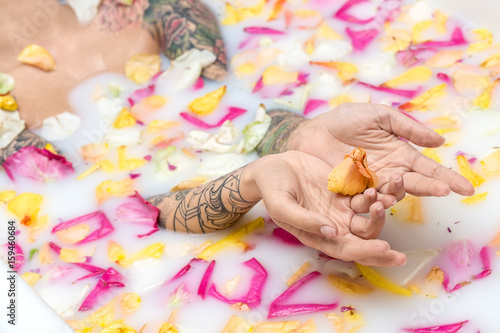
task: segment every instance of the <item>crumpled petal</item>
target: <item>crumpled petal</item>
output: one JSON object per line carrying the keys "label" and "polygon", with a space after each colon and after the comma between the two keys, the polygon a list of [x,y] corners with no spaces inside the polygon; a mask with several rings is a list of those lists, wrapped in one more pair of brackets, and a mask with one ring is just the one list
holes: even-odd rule
{"label": "crumpled petal", "polygon": [[51,54],[47,50],[40,46],[35,44],[30,44],[24,48],[18,56],[17,59],[21,62],[28,65],[39,68],[45,71],[51,71],[55,69],[55,62]]}
{"label": "crumpled petal", "polygon": [[164,251],[164,243],[153,243],[140,251],[129,257],[121,260],[117,262],[120,266],[125,267],[132,265],[134,262],[151,258],[157,258],[157,259],[161,257]]}
{"label": "crumpled petal", "polygon": [[150,80],[160,69],[161,59],[159,55],[157,54],[140,53],[130,57],[126,64],[125,69],[125,73],[128,78],[138,84],[143,84]]}
{"label": "crumpled petal", "polygon": [[488,30],[483,28],[484,29],[476,29],[472,31],[472,32],[476,34],[479,39],[479,42],[473,43],[471,43],[467,49],[468,54],[469,53],[475,53],[483,51],[487,49],[491,46],[493,41],[493,37],[492,33]]}
{"label": "crumpled petal", "polygon": [[59,140],[64,139],[68,137],[76,131],[79,127],[81,122],[81,118],[79,116],[66,111],[60,114],[50,117],[46,118],[43,120],[41,136],[46,140],[51,141]]}
{"label": "crumpled petal", "polygon": [[[98,303],[101,296],[107,292],[110,288],[115,287],[124,287],[125,285],[121,282],[123,278],[119,272],[112,268],[108,268],[103,274],[98,281],[94,289],[90,292],[82,303],[78,311],[85,311],[90,309],[94,307]],[[113,332],[112,330],[108,330],[109,333]]]}
{"label": "crumpled petal", "polygon": [[265,6],[266,2],[265,0],[259,0],[255,5],[248,7],[241,7],[246,2],[232,4],[227,2],[225,6],[225,16],[221,23],[225,25],[231,25],[247,19],[253,17],[258,16],[263,10]]}
{"label": "crumpled petal", "polygon": [[207,50],[199,50],[194,47],[171,62],[170,68],[162,75],[162,79],[169,80],[175,80],[175,84],[174,89],[178,91],[191,87],[197,82],[203,69],[213,64],[216,60],[216,56],[211,52]]}
{"label": "crumpled petal", "polygon": [[412,291],[393,282],[388,279],[371,268],[366,266],[361,265],[356,262],[356,265],[365,279],[375,286],[389,291],[395,293],[410,297],[412,295]]}
{"label": "crumpled petal", "polygon": [[354,49],[360,51],[365,49],[374,39],[379,33],[379,30],[374,28],[362,30],[353,30],[348,27],[347,26],[346,31],[347,35],[351,38],[352,44]]}
{"label": "crumpled petal", "polygon": [[67,228],[79,225],[84,225],[88,226],[90,231],[89,223],[96,225],[95,230],[78,241],[74,244],[82,244],[90,242],[101,238],[105,236],[114,230],[114,229],[110,222],[106,216],[103,211],[99,210],[67,221],[62,222],[57,225],[52,229],[52,233],[60,232],[67,229]]}
{"label": "crumpled petal", "polygon": [[129,314],[134,312],[138,310],[141,304],[141,299],[139,295],[135,293],[125,293],[124,295],[123,293],[121,300],[120,299],[121,307],[122,309],[125,314]]}
{"label": "crumpled petal", "polygon": [[9,93],[8,93],[4,95],[0,95],[0,109],[6,111],[14,111],[18,109],[18,105],[14,97]]}
{"label": "crumpled petal", "polygon": [[147,163],[147,161],[143,159],[133,158],[127,158],[126,155],[126,146],[121,146],[118,148],[119,168],[121,170],[134,170],[141,167],[145,164]]}
{"label": "crumpled petal", "polygon": [[7,158],[3,165],[8,177],[14,180],[13,173],[29,178],[41,183],[60,180],[74,172],[71,162],[67,161],[65,157],[51,153],[51,152],[45,149],[40,149],[34,146],[26,146],[21,149]]}
{"label": "crumpled petal", "polygon": [[189,109],[196,114],[202,116],[207,115],[211,113],[215,110],[226,91],[226,84],[216,90],[209,93],[192,101],[188,106]]}
{"label": "crumpled petal", "polygon": [[193,149],[198,150],[202,150],[220,153],[241,152],[244,147],[240,147],[241,133],[237,127],[229,120],[226,120],[220,127],[218,132],[215,134],[211,134],[207,132],[197,130],[189,132],[189,136],[187,139]]}
{"label": "crumpled petal", "polygon": [[10,92],[15,86],[15,82],[14,78],[10,75],[5,73],[0,73],[0,95],[4,95]]}
{"label": "crumpled petal", "polygon": [[97,186],[96,191],[96,197],[100,205],[102,203],[111,197],[123,197],[132,195],[136,192],[133,188],[133,180],[128,177],[120,181],[114,181],[108,180],[103,182]]}
{"label": "crumpled petal", "polygon": [[131,127],[135,126],[136,122],[136,120],[132,115],[128,109],[128,108],[124,107],[120,112],[116,118],[113,124],[113,127],[119,129],[125,128],[127,127]]}
{"label": "crumpled petal", "polygon": [[243,153],[248,153],[254,150],[260,142],[266,133],[271,123],[271,117],[266,113],[266,109],[262,103],[257,110],[255,118],[253,122],[245,126],[242,132],[243,136],[244,144],[243,149]]}
{"label": "crumpled petal", "polygon": [[469,182],[471,182],[474,187],[476,187],[480,185],[484,182],[484,178],[483,178],[474,172],[466,157],[463,155],[458,155],[457,158],[457,162],[459,166],[459,170],[461,175],[465,177]]}
{"label": "crumpled petal", "polygon": [[262,217],[258,217],[258,218],[242,227],[224,238],[213,244],[212,244],[202,251],[198,256],[198,258],[206,260],[221,250],[235,244],[241,243],[241,238],[250,233],[264,226],[264,221]]}
{"label": "crumpled petal", "polygon": [[137,191],[134,195],[126,199],[126,202],[117,207],[115,212],[117,222],[132,223],[142,224],[148,227],[150,230],[143,234],[137,235],[140,238],[146,237],[160,230],[157,224],[157,220],[160,210],[142,198]]}
{"label": "crumpled petal", "polygon": [[350,155],[345,156],[343,161],[331,171],[328,177],[328,190],[335,193],[340,193],[344,195],[354,195],[363,192],[366,188],[371,187],[375,188],[378,184],[378,178],[376,174],[367,167],[367,158],[365,150],[361,148],[355,148]]}

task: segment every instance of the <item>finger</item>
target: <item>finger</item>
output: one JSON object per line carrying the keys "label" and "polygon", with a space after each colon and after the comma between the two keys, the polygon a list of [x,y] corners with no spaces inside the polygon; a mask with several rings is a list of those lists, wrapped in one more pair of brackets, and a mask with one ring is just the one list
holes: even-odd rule
{"label": "finger", "polygon": [[404,138],[419,146],[433,148],[438,147],[444,144],[445,140],[446,139],[424,125],[412,119],[408,116],[386,105],[374,104],[375,109],[379,114],[379,121],[378,125],[383,129],[396,135]]}
{"label": "finger", "polygon": [[373,188],[368,188],[361,194],[355,195],[351,200],[351,209],[356,213],[366,213],[368,212],[371,205],[377,201],[377,191]]}
{"label": "finger", "polygon": [[427,177],[415,172],[409,172],[404,175],[404,179],[406,190],[410,194],[417,196],[433,196],[440,197],[447,196],[451,191],[449,185],[442,181]]}
{"label": "finger", "polygon": [[370,217],[368,218],[360,215],[356,215],[353,219],[351,225],[351,232],[355,235],[361,238],[366,239],[372,239],[378,237],[381,232],[383,227],[385,223],[385,210],[382,203],[377,202],[370,206]]}
{"label": "finger", "polygon": [[427,177],[437,179],[449,185],[450,189],[455,192],[459,194],[468,196],[474,194],[474,189],[471,183],[467,179],[456,172],[451,170],[437,162],[424,155],[420,154],[418,158],[415,159],[412,169],[416,172],[421,174]]}
{"label": "finger", "polygon": [[379,192],[377,194],[377,201],[382,203],[385,209],[389,208],[393,206],[397,203],[397,200],[395,196],[393,195],[387,194],[383,194]]}
{"label": "finger", "polygon": [[389,250],[381,254],[374,256],[358,260],[356,260],[358,263],[367,266],[377,266],[390,267],[402,265],[406,264],[406,254],[393,250]]}
{"label": "finger", "polygon": [[329,237],[336,237],[338,230],[336,225],[329,217],[317,212],[311,211],[299,205],[292,197],[275,195],[270,197],[274,198],[265,202],[266,207],[271,218],[277,222],[285,223],[303,231],[315,234],[322,234]]}
{"label": "finger", "polygon": [[397,199],[395,200],[399,201],[403,199],[406,193],[404,186],[404,181],[402,176],[398,174],[394,175],[392,175],[389,180],[389,182],[385,192],[383,193],[392,195]]}

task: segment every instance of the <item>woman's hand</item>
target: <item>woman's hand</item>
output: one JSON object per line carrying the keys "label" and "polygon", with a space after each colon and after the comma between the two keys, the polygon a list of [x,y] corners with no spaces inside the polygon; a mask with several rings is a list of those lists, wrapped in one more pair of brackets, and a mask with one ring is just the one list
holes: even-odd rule
{"label": "woman's hand", "polygon": [[312,119],[302,121],[290,136],[286,146],[286,150],[298,150],[315,156],[326,162],[330,167],[334,167],[340,163],[344,157],[357,147],[365,149],[367,153],[369,168],[376,172],[379,177],[380,182],[377,190],[381,193],[388,193],[391,186],[390,180],[395,181],[399,179],[398,174],[403,176],[406,192],[419,196],[446,196],[452,191],[462,195],[472,195],[474,191],[473,187],[464,177],[429,158],[425,156],[407,142],[399,138],[403,138],[419,146],[432,148],[441,146],[446,140],[432,130],[387,106],[375,104],[359,104],[345,103],[326,113],[319,115]]}
{"label": "woman's hand", "polygon": [[[404,254],[391,250],[387,241],[372,239],[379,235],[385,222],[384,203],[377,201],[377,192],[373,188],[353,197],[332,193],[327,190],[327,180],[331,167],[322,160],[310,155],[295,151],[290,151],[285,153],[266,156],[246,166],[242,176],[242,180],[241,194],[246,201],[254,202],[262,199],[270,216],[276,224],[293,234],[306,245],[317,249],[333,257],[348,261],[353,260],[366,265],[391,266],[404,264],[406,260]],[[369,212],[369,218],[358,214]],[[395,200],[394,196],[387,195],[386,199]]]}

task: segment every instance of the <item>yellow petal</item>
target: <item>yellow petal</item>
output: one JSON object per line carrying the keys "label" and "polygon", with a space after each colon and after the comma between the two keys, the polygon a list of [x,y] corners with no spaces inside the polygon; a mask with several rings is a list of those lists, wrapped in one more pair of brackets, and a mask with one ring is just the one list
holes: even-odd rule
{"label": "yellow petal", "polygon": [[444,127],[457,127],[459,124],[459,119],[445,116],[441,116],[439,117],[435,117],[425,122],[427,123],[437,125]]}
{"label": "yellow petal", "polygon": [[161,96],[153,95],[154,96],[149,96],[140,101],[142,103],[152,108],[158,108],[166,104],[167,100],[167,99]]}
{"label": "yellow petal", "polygon": [[256,66],[252,63],[250,62],[246,62],[236,68],[235,71],[236,75],[241,78],[242,77],[245,75],[247,75],[252,74],[256,72]]}
{"label": "yellow petal", "polygon": [[224,291],[226,295],[230,295],[235,289],[239,283],[241,279],[241,276],[239,275],[234,278],[225,282],[224,287]]}
{"label": "yellow petal", "polygon": [[438,33],[443,34],[447,32],[446,25],[448,18],[444,13],[438,10],[435,10],[434,15],[434,21],[435,27]]}
{"label": "yellow petal", "polygon": [[113,262],[121,260],[125,258],[125,253],[122,247],[118,244],[113,241],[110,241],[108,245],[108,256],[109,260]]}
{"label": "yellow petal", "polygon": [[382,46],[382,50],[386,52],[396,52],[406,50],[412,41],[412,37],[408,31],[401,29],[395,29],[387,32],[387,36],[380,38],[380,41]]}
{"label": "yellow petal", "polygon": [[423,224],[424,220],[422,207],[421,198],[407,194],[403,199],[391,208],[391,211],[397,219],[408,222],[412,223]]}
{"label": "yellow petal", "polygon": [[103,327],[109,324],[114,320],[115,316],[115,299],[112,299],[109,303],[105,305],[101,308],[89,316],[86,320],[89,324],[98,326]]}
{"label": "yellow petal", "polygon": [[210,245],[199,254],[198,258],[206,260],[213,255],[226,247],[234,245],[240,243],[240,239],[246,235],[264,226],[264,221],[262,217],[258,217],[258,218],[222,239],[215,243]]}
{"label": "yellow petal", "polygon": [[153,54],[141,53],[133,56],[129,59],[125,67],[125,73],[127,77],[138,84],[142,84],[146,82],[154,75],[160,70],[160,66],[161,60],[159,54]]}
{"label": "yellow petal", "polygon": [[429,272],[426,278],[427,281],[430,282],[437,281],[438,283],[442,283],[444,279],[444,272],[437,266],[433,266],[431,270]]}
{"label": "yellow petal", "polygon": [[338,72],[338,77],[344,81],[351,80],[358,71],[355,65],[351,63],[343,62],[335,62],[331,61],[333,62],[310,62],[310,64],[315,65],[317,65],[329,68],[336,69]]}
{"label": "yellow petal", "polygon": [[159,120],[153,120],[150,124],[149,122],[146,132],[149,133],[154,133],[163,131],[183,124],[182,122],[171,121]]}
{"label": "yellow petal", "polygon": [[0,109],[7,111],[14,111],[18,109],[18,105],[16,101],[13,96],[10,93],[5,95],[0,95]]}
{"label": "yellow petal", "polygon": [[23,280],[31,286],[33,286],[37,280],[41,278],[41,275],[37,274],[38,273],[27,272],[23,274],[22,273],[21,277]]}
{"label": "yellow petal", "polygon": [[436,149],[434,148],[426,148],[422,150],[422,154],[430,158],[439,163],[443,162],[436,152]]}
{"label": "yellow petal", "polygon": [[304,44],[304,49],[307,54],[310,55],[312,54],[314,50],[315,36],[316,35],[312,35]]}
{"label": "yellow petal", "polygon": [[41,69],[47,71],[51,71],[55,69],[55,62],[53,58],[49,52],[42,47],[34,44],[30,44],[24,48],[18,56],[19,61],[24,63]]}
{"label": "yellow petal", "polygon": [[201,253],[214,242],[210,241],[206,241],[204,242],[195,248],[193,249],[192,254],[195,255],[199,255]]}
{"label": "yellow petal", "polygon": [[22,193],[10,201],[7,206],[7,209],[14,214],[20,219],[20,224],[28,226],[36,222],[37,215],[42,201],[42,196],[37,194],[29,193]]}
{"label": "yellow petal", "polygon": [[226,91],[226,86],[224,85],[216,90],[209,93],[192,101],[188,106],[191,111],[198,115],[207,115],[211,113],[215,110]]}
{"label": "yellow petal", "polygon": [[12,190],[7,190],[0,192],[0,202],[7,203],[15,198],[16,194],[16,191]]}
{"label": "yellow petal", "polygon": [[[447,133],[455,131],[459,131],[459,129],[457,128],[433,128],[435,129],[431,129],[440,135],[442,136],[443,135]],[[446,147],[446,144],[445,145]]]}
{"label": "yellow petal", "polygon": [[430,67],[434,67],[438,68],[449,67],[453,66],[455,63],[463,58],[463,50],[441,50],[425,62],[426,65]]}
{"label": "yellow petal", "polygon": [[41,248],[39,252],[39,258],[42,264],[47,264],[45,265],[52,264],[54,261],[51,252],[51,250],[47,242],[45,242]]}
{"label": "yellow petal", "polygon": [[427,111],[435,108],[435,103],[436,99],[440,98],[446,95],[446,84],[441,84],[432,88],[420,95],[414,98],[408,102],[400,106],[399,108],[406,111],[412,111],[416,110],[423,111]]}
{"label": "yellow petal", "polygon": [[113,124],[113,127],[119,129],[135,126],[136,122],[136,120],[128,110],[128,108],[124,107],[123,107],[115,120]]}
{"label": "yellow petal", "polygon": [[287,281],[286,283],[289,287],[299,280],[300,278],[304,276],[307,271],[308,271],[310,267],[310,263],[306,261]]}
{"label": "yellow petal", "polygon": [[273,7],[273,9],[268,19],[268,21],[271,21],[277,19],[282,9],[283,5],[287,0],[277,0]]}
{"label": "yellow petal", "polygon": [[408,296],[408,297],[412,295],[411,290],[403,287],[391,281],[371,268],[366,266],[361,265],[356,262],[356,265],[360,271],[363,276],[373,285],[397,294]]}
{"label": "yellow petal", "polygon": [[92,331],[92,327],[88,327],[85,325],[87,325],[85,321],[83,320],[65,320],[65,321],[75,332],[76,333],[91,333]]}
{"label": "yellow petal", "polygon": [[96,197],[100,205],[102,203],[111,197],[124,197],[134,195],[135,191],[132,186],[133,186],[133,180],[129,178],[126,178],[120,181],[110,181],[112,180],[105,181],[98,185],[96,189]]}
{"label": "yellow petal", "polygon": [[315,324],[314,319],[311,318],[294,332],[297,333],[315,333],[317,332],[317,328]]}
{"label": "yellow petal", "polygon": [[121,306],[123,311],[125,314],[129,314],[138,310],[141,304],[141,299],[139,295],[135,293],[124,293],[122,297],[120,303],[121,301]]}
{"label": "yellow petal", "polygon": [[475,204],[477,203],[485,200],[487,196],[488,192],[483,192],[485,193],[476,194],[472,196],[462,199],[461,202],[465,203],[469,205]]}
{"label": "yellow petal", "polygon": [[159,331],[159,333],[178,333],[178,331],[175,327],[175,326],[170,323],[164,323],[161,327]]}
{"label": "yellow petal", "polygon": [[327,278],[328,282],[334,286],[342,291],[347,293],[360,294],[365,294],[369,293],[373,291],[373,289],[356,283],[352,281],[345,279],[335,275],[328,275]]}
{"label": "yellow petal", "polygon": [[458,93],[463,94],[470,92],[475,93],[475,94],[479,91],[481,91],[490,86],[490,80],[488,76],[483,75],[479,75],[476,71],[472,71],[467,69],[462,69],[455,71],[452,75],[453,84]]}
{"label": "yellow petal", "polygon": [[499,176],[500,174],[500,150],[498,149],[497,149],[482,160],[481,161],[482,168],[484,173],[488,176]]}
{"label": "yellow petal", "polygon": [[474,43],[470,44],[467,50],[468,53],[474,53],[479,52],[485,50],[490,47],[493,41],[493,37],[490,31],[486,29],[477,29],[472,31],[477,35],[478,39],[479,37],[479,42]]}
{"label": "yellow petal", "polygon": [[424,82],[428,80],[432,75],[432,71],[428,67],[424,66],[418,66],[408,70],[395,78],[388,81],[381,86],[393,88],[407,83],[420,82]]}
{"label": "yellow petal", "polygon": [[81,250],[66,248],[62,248],[60,252],[59,258],[65,262],[72,263],[82,263],[86,261],[86,257],[91,256],[94,254],[94,249],[81,249]]}
{"label": "yellow petal", "polygon": [[150,258],[159,258],[162,256],[164,249],[164,244],[160,243],[155,243],[148,246],[142,250],[131,256],[131,257],[120,260],[117,261],[118,264],[124,267],[129,266],[132,264],[136,261],[143,260]]}
{"label": "yellow petal", "polygon": [[344,94],[337,96],[329,101],[329,106],[332,108],[334,108],[344,103],[349,103],[353,102],[352,98],[348,95],[347,94]]}
{"label": "yellow petal", "polygon": [[125,325],[122,320],[117,320],[115,321],[110,323],[103,328],[104,329],[99,332],[102,333],[137,333],[134,329],[129,326]]}
{"label": "yellow petal", "polygon": [[296,82],[298,77],[298,72],[289,72],[283,69],[279,66],[274,65],[267,68],[264,72],[262,78],[263,78],[262,82],[266,85],[283,84],[287,84]]}
{"label": "yellow petal", "polygon": [[222,332],[223,333],[247,333],[251,332],[254,333],[253,329],[252,331],[252,326],[245,320],[238,316],[234,315],[233,315],[228,322],[224,328]]}
{"label": "yellow petal", "polygon": [[316,33],[319,38],[329,39],[336,40],[343,39],[343,37],[330,27],[327,23],[323,21],[319,27]]}
{"label": "yellow petal", "polygon": [[48,224],[48,219],[47,215],[44,215],[38,218],[28,226],[28,243],[30,243],[34,242],[39,235],[40,235],[43,230]]}
{"label": "yellow petal", "polygon": [[412,29],[412,39],[414,43],[418,43],[422,40],[420,40],[420,36],[422,32],[430,27],[433,23],[433,21],[429,20],[424,20],[426,21],[422,21],[415,24]]}
{"label": "yellow petal", "polygon": [[[225,7],[226,11],[225,16],[221,23],[225,25],[230,25],[235,24],[243,20],[253,17],[258,16],[263,10],[265,6],[266,2],[265,0],[260,0],[256,5],[249,7],[245,7],[233,6],[227,2]],[[243,3],[245,2],[240,2]]]}
{"label": "yellow petal", "polygon": [[56,232],[56,234],[61,241],[72,244],[76,243],[80,241],[86,237],[90,231],[90,226],[86,224],[82,223]]}
{"label": "yellow petal", "polygon": [[180,182],[180,183],[173,187],[172,188],[170,192],[175,192],[194,188],[199,186],[203,184],[206,180],[204,179],[192,179],[194,180],[189,180]]}
{"label": "yellow petal", "polygon": [[476,187],[480,185],[484,182],[484,178],[483,178],[475,173],[469,163],[465,156],[461,155],[459,155],[458,157],[457,155],[457,160],[459,167],[460,172],[465,178],[471,182],[474,187]]}
{"label": "yellow petal", "polygon": [[80,154],[84,160],[91,162],[96,162],[105,157],[109,151],[109,145],[106,143],[93,143],[95,144],[91,144],[85,145],[79,148]]}
{"label": "yellow petal", "polygon": [[500,65],[500,53],[496,53],[498,54],[495,54],[486,59],[486,60],[479,65],[482,67],[487,68],[494,67]]}
{"label": "yellow petal", "polygon": [[284,321],[280,322],[264,322],[256,324],[253,329],[251,333],[289,333],[293,332],[297,329],[300,324],[300,321]]}
{"label": "yellow petal", "polygon": [[121,146],[118,148],[119,168],[121,170],[133,170],[139,168],[145,164],[147,163],[147,161],[141,158],[142,159],[134,158],[126,158],[126,146]]}
{"label": "yellow petal", "polygon": [[109,172],[113,170],[113,164],[108,160],[104,160],[95,164],[76,178],[79,180],[83,179],[92,173],[100,169],[102,169],[105,171]]}
{"label": "yellow petal", "polygon": [[473,104],[484,109],[488,109],[491,103],[492,95],[494,87],[495,88],[499,81],[499,79],[496,79],[496,80],[489,84],[484,90],[478,97],[474,99]]}
{"label": "yellow petal", "polygon": [[58,154],[55,149],[53,145],[49,143],[47,143],[44,148],[49,151],[52,152],[52,153],[57,155]]}

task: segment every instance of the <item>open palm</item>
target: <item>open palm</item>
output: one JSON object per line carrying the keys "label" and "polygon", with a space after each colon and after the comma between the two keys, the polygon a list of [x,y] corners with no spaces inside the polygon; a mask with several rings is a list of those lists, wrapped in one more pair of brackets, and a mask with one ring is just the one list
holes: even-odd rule
{"label": "open palm", "polygon": [[[370,239],[378,236],[385,222],[385,213],[383,204],[377,201],[376,190],[371,190],[353,197],[332,193],[327,190],[327,180],[331,167],[323,161],[311,155],[295,151],[290,151],[285,153],[267,156],[257,161],[259,163],[256,183],[267,210],[274,222],[297,237],[304,244],[324,252],[333,257],[344,260],[354,260],[364,264],[391,266],[405,263],[405,256],[391,249],[386,241],[374,239]],[[370,218],[358,214],[370,212]]]}
{"label": "open palm", "polygon": [[473,187],[465,178],[422,154],[401,137],[421,147],[440,147],[444,142],[444,138],[433,131],[388,106],[375,104],[357,104],[345,103],[326,113],[320,115],[310,120],[305,120],[293,133],[288,144],[288,149],[302,151],[318,157],[333,167],[339,164],[345,156],[358,146],[367,151],[369,168],[375,171],[379,177],[380,182],[377,189],[382,193],[387,193],[390,187],[390,178],[399,175],[403,176],[405,191],[411,194],[421,196],[444,196],[453,191],[462,195],[470,195],[474,193]]}

